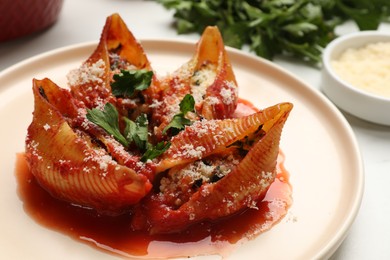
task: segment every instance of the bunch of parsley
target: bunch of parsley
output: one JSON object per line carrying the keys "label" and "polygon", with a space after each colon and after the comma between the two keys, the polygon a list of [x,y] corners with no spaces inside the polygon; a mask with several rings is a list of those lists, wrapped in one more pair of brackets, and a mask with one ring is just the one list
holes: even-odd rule
{"label": "bunch of parsley", "polygon": [[218,26],[223,36],[226,45],[237,48],[241,48],[246,45],[259,56],[272,60],[277,54],[294,56],[317,65],[320,61],[323,48],[336,37],[334,28],[349,19],[355,21],[360,30],[376,30],[380,22],[389,19],[390,11],[390,0],[384,0],[156,0],[168,9],[173,9],[176,22],[176,27],[179,34],[195,32],[201,34],[206,26],[213,25]]}

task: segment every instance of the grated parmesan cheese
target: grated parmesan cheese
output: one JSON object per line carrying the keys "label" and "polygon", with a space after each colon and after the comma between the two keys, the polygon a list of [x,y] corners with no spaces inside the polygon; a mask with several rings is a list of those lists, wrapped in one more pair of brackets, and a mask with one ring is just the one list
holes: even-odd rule
{"label": "grated parmesan cheese", "polygon": [[196,131],[198,137],[200,138],[206,134],[210,132],[213,132],[214,135],[223,133],[222,132],[220,129],[218,132],[216,131],[218,127],[217,120],[204,120],[202,121],[197,121],[192,124],[193,125],[187,126],[185,127],[187,128],[191,128],[195,131]]}
{"label": "grated parmesan cheese", "polygon": [[174,158],[182,157],[189,158],[197,158],[201,159],[203,154],[206,150],[205,147],[201,146],[194,147],[192,144],[186,144],[182,146],[180,151],[179,151],[172,156]]}
{"label": "grated parmesan cheese", "polygon": [[385,97],[390,97],[390,42],[379,42],[377,43],[368,44],[360,48],[351,48],[346,50],[337,60],[333,60],[331,64],[336,73],[344,80],[354,86],[365,91]]}
{"label": "grated parmesan cheese", "polygon": [[226,86],[229,88],[222,88],[220,92],[221,97],[224,104],[228,105],[232,104],[235,100],[236,96],[238,95],[237,90],[237,88],[233,82],[228,81],[227,83],[226,81]]}
{"label": "grated parmesan cheese", "polygon": [[152,102],[153,103],[148,106],[151,108],[156,108],[156,109],[162,106],[163,102],[164,101],[158,101],[157,99],[153,99]]}
{"label": "grated parmesan cheese", "polygon": [[[108,172],[108,166],[113,164],[116,168],[117,162],[113,160],[114,159],[103,150],[95,150],[93,154],[85,152],[85,156],[83,160],[85,162],[95,162],[101,171],[100,173],[103,178],[107,176]],[[84,169],[85,172],[89,172],[85,167]],[[96,167],[92,166],[93,170]]]}
{"label": "grated parmesan cheese", "polygon": [[51,128],[49,124],[46,123],[43,127],[45,131],[47,131]]}
{"label": "grated parmesan cheese", "polygon": [[102,77],[104,76],[105,72],[105,64],[103,60],[99,59],[96,63],[92,63],[92,64],[87,63],[83,64],[80,68],[72,70],[67,74],[68,84],[71,86],[81,85],[89,83],[102,83]]}
{"label": "grated parmesan cheese", "polygon": [[211,105],[215,105],[220,103],[220,101],[217,97],[211,96],[210,96],[206,98],[205,101],[207,103]]}

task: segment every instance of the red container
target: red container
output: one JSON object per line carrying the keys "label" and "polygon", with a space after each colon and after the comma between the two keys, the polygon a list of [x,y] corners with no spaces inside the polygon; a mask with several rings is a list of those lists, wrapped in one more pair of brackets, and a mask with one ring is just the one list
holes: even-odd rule
{"label": "red container", "polygon": [[57,20],[63,4],[63,0],[0,0],[0,42],[16,38],[40,31],[50,26]]}

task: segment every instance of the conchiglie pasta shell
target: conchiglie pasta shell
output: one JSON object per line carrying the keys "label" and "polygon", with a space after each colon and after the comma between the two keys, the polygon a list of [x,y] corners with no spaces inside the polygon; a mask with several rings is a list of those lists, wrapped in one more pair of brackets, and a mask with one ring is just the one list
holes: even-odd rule
{"label": "conchiglie pasta shell", "polygon": [[222,119],[231,117],[237,106],[238,96],[238,89],[235,77],[229,58],[225,49],[224,43],[218,27],[214,26],[208,26],[204,31],[200,40],[197,45],[197,51],[193,59],[196,61],[195,71],[200,70],[206,64],[214,64],[216,68],[216,76],[214,82],[209,86],[207,88],[201,110],[201,115],[207,119]]}
{"label": "conchiglie pasta shell", "polygon": [[[31,171],[43,188],[56,197],[82,206],[94,208],[99,211],[112,212],[117,212],[140,201],[151,189],[151,185],[145,176],[140,175],[128,168],[117,164],[103,149],[93,144],[86,135],[78,134],[71,128],[63,116],[56,107],[49,103],[46,94],[56,92],[51,90],[54,86],[45,81],[34,80],[33,90],[35,102],[33,120],[29,127],[26,142],[26,155]],[[64,92],[59,91],[56,98],[61,99],[65,97]]]}
{"label": "conchiglie pasta shell", "polygon": [[[151,64],[141,44],[137,40],[119,15],[116,13],[108,17],[99,43],[100,49],[97,50],[94,55],[98,55],[98,52],[101,52],[103,48],[105,53],[115,50],[115,52],[123,59],[133,66],[134,68],[139,70],[144,69],[149,71],[153,71]],[[151,104],[152,100],[158,98],[161,90],[160,82],[159,81],[154,73],[150,87],[143,91],[145,102]]]}
{"label": "conchiglie pasta shell", "polygon": [[[179,104],[186,94],[191,94],[195,99],[195,108],[198,114],[207,119],[221,119],[230,118],[236,109],[238,100],[238,89],[236,79],[220,33],[217,27],[213,26],[208,26],[204,31],[196,46],[195,52],[191,60],[184,64],[171,75],[163,79],[161,83],[164,90],[162,94],[161,103],[153,112],[153,120],[159,122],[157,133],[161,133],[169,123],[176,112],[179,113]],[[198,80],[203,83],[198,83],[196,73],[203,75]]]}
{"label": "conchiglie pasta shell", "polygon": [[265,121],[263,130],[267,131],[264,137],[255,143],[240,163],[225,177],[215,183],[202,185],[200,189],[185,203],[179,209],[175,210],[168,207],[160,207],[159,216],[158,218],[155,212],[150,212],[151,233],[166,233],[177,232],[184,229],[190,224],[204,220],[213,220],[233,214],[246,207],[255,207],[258,200],[264,196],[270,185],[274,181],[276,164],[279,151],[279,145],[282,129],[287,118],[292,108],[292,104],[288,103],[283,103],[265,110],[258,115]]}
{"label": "conchiglie pasta shell", "polygon": [[278,115],[292,104],[286,103],[282,103],[265,109],[248,116],[239,118],[219,120],[205,120],[196,122],[192,125],[187,127],[176,136],[172,138],[170,148],[160,157],[161,159],[156,168],[157,173],[181,164],[185,164],[208,156],[213,154],[220,153],[232,144],[257,131],[261,126],[263,130],[267,131],[269,127],[273,125]]}
{"label": "conchiglie pasta shell", "polygon": [[[114,53],[122,59],[132,65],[134,68],[139,70],[144,69],[152,71],[151,65],[141,45],[129,30],[120,16],[115,13],[108,17],[104,26],[98,46],[89,58],[84,62],[83,66],[91,66],[101,60],[104,62],[104,73],[98,76],[100,79],[92,84],[88,82],[80,84],[75,84],[70,86],[73,95],[84,102],[88,108],[93,108],[98,106],[102,101],[105,103],[114,99],[111,92],[111,88],[110,84],[114,73],[119,73],[119,71],[115,72],[111,71],[110,57],[110,53]],[[144,92],[145,98],[148,103],[151,103],[151,100],[158,97],[160,90],[160,84],[155,75],[154,74],[151,86],[146,90]]]}

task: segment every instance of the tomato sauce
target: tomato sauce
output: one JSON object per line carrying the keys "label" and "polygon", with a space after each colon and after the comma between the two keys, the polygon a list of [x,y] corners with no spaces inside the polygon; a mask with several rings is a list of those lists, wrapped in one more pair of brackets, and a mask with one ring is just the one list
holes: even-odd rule
{"label": "tomato sauce", "polygon": [[[217,254],[225,256],[239,244],[238,242],[252,239],[271,228],[285,216],[292,202],[292,190],[289,181],[289,174],[284,167],[284,154],[280,151],[277,166],[277,176],[263,200],[258,202],[257,209],[250,208],[215,222],[202,222],[193,225],[181,233],[165,235],[151,235],[146,231],[133,231],[130,226],[132,215],[128,214],[117,216],[108,216],[99,214],[95,211],[67,203],[56,199],[41,187],[29,170],[27,163],[22,153],[17,155],[16,171],[15,173],[18,185],[18,194],[23,203],[25,212],[38,223],[46,228],[60,232],[78,241],[108,253],[128,257],[150,258],[155,257],[163,258],[192,256],[210,254]],[[240,99],[235,115],[240,116],[249,114],[258,111],[253,105],[246,101]]]}
{"label": "tomato sauce", "polygon": [[17,179],[19,196],[23,203],[25,212],[38,223],[45,227],[62,233],[76,240],[110,253],[124,256],[155,257],[165,257],[192,256],[202,254],[217,254],[224,255],[231,250],[237,242],[243,239],[250,239],[269,229],[283,218],[291,204],[291,189],[288,172],[283,167],[284,155],[280,154],[277,178],[270,188],[265,198],[257,205],[259,209],[248,209],[235,215],[216,222],[204,222],[193,225],[183,232],[178,234],[162,235],[151,235],[143,231],[133,231],[130,227],[131,215],[109,216],[101,215],[92,210],[79,207],[56,199],[40,186],[30,172],[23,154],[18,154],[15,174]]}

